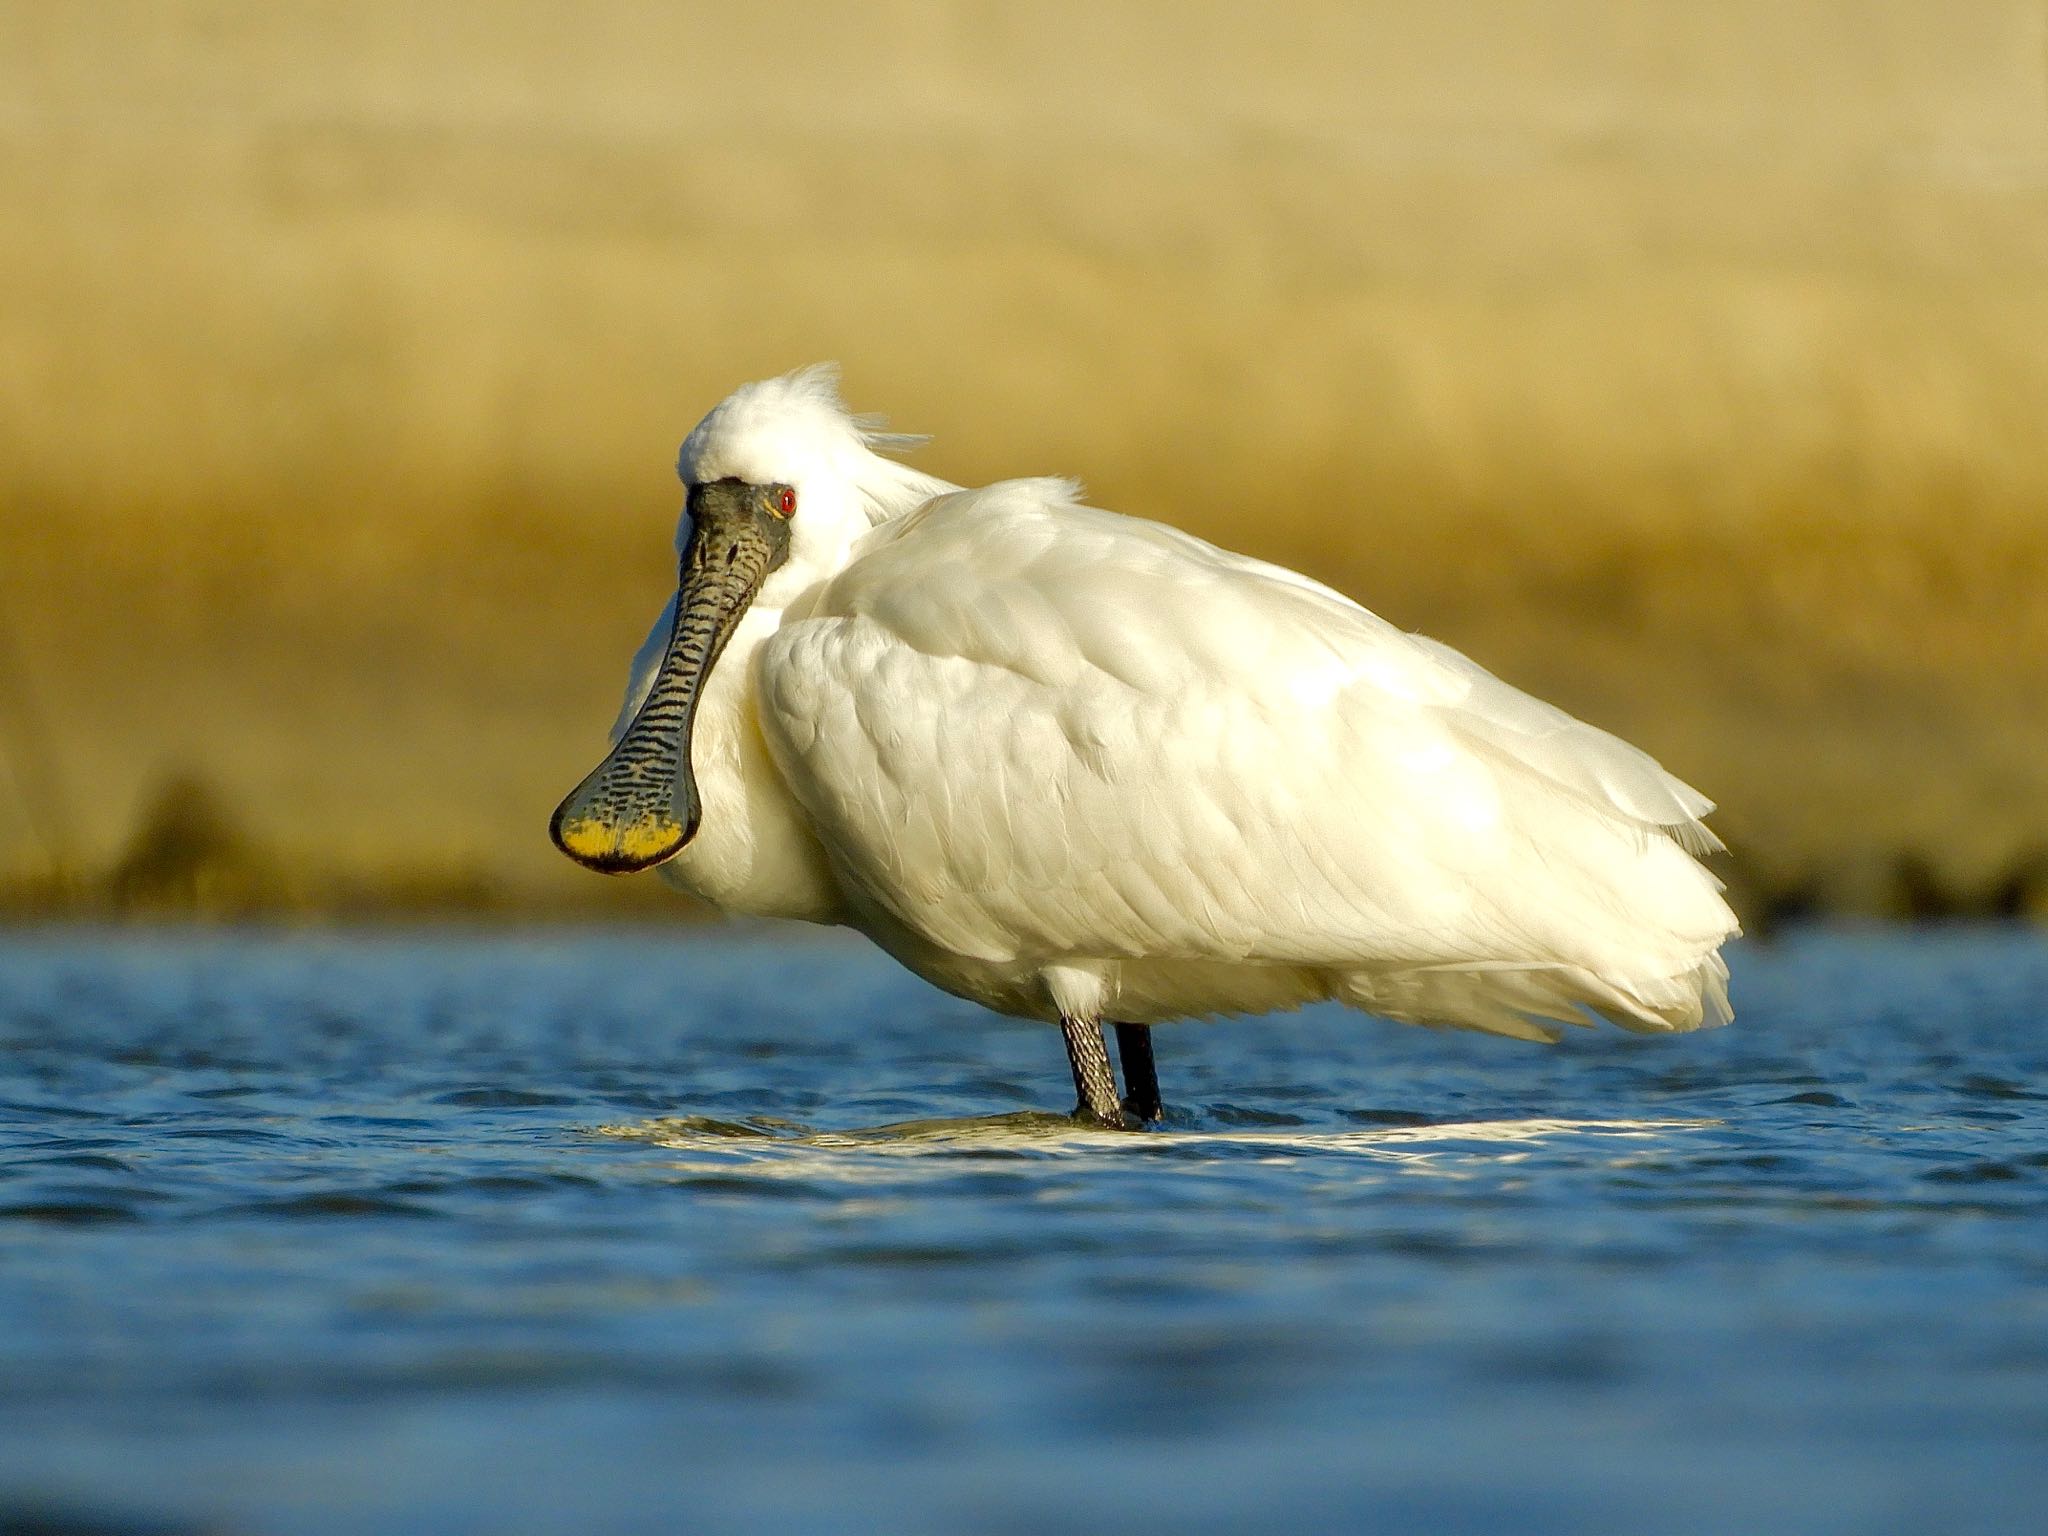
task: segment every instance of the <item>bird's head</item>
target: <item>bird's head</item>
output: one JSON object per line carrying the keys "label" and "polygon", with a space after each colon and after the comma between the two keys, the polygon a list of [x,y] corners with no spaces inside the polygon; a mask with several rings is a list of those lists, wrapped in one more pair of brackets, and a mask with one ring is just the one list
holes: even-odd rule
{"label": "bird's head", "polygon": [[603,873],[630,873],[656,866],[681,852],[698,828],[702,810],[689,751],[702,686],[749,608],[777,611],[845,565],[855,542],[877,524],[953,487],[878,455],[874,449],[912,440],[884,438],[839,403],[834,369],[820,366],[744,386],[711,411],[686,438],[677,461],[686,501],[677,532],[679,589],[640,651],[611,752],[556,809],[549,828],[554,841],[571,859]]}

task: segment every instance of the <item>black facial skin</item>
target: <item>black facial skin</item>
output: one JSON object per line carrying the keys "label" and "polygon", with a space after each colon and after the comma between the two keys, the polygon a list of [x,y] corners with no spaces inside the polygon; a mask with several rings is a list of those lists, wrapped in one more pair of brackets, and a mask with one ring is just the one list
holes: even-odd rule
{"label": "black facial skin", "polygon": [[679,596],[668,646],[645,701],[611,753],[559,805],[550,823],[551,838],[570,859],[602,873],[623,874],[651,868],[675,856],[697,832],[702,812],[689,753],[696,709],[701,691],[731,634],[767,576],[783,564],[789,553],[791,488],[779,483],[759,485],[728,478],[690,487],[687,504],[694,528],[680,560]]}

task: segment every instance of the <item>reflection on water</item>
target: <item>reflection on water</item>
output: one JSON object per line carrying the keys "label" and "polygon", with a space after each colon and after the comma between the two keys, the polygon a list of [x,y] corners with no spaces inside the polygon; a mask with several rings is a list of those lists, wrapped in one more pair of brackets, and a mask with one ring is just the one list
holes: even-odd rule
{"label": "reflection on water", "polygon": [[1399,1126],[1376,1130],[1258,1131],[1231,1126],[1178,1129],[1171,1125],[1130,1132],[1080,1126],[1070,1116],[1026,1111],[1000,1115],[904,1121],[865,1129],[821,1130],[767,1115],[734,1121],[692,1115],[655,1117],[644,1122],[601,1126],[595,1134],[708,1156],[674,1162],[676,1168],[742,1169],[768,1176],[798,1176],[861,1182],[871,1178],[874,1159],[942,1153],[951,1161],[1023,1151],[1042,1156],[1179,1155],[1215,1160],[1253,1154],[1273,1163],[1301,1157],[1361,1157],[1420,1171],[1456,1176],[1458,1161],[1477,1155],[1491,1168],[1514,1162],[1524,1145],[1564,1137],[1658,1139],[1676,1131],[1713,1125],[1711,1120],[1641,1120],[1585,1121],[1531,1118]]}
{"label": "reflection on water", "polygon": [[2018,933],[1820,934],[1736,955],[1737,1026],[1675,1041],[1582,1033],[1555,1050],[1397,1028],[1339,1012],[1160,1032],[1166,1126],[1137,1134],[1078,1129],[1058,1037],[936,996],[860,945],[727,931],[685,935],[311,939],[18,936],[0,945],[0,1525],[92,1520],[109,1529],[1067,1531],[1132,1520],[1179,1530],[1423,1528],[1435,1531],[2023,1529],[2048,1490],[2048,1099],[2048,946]]}

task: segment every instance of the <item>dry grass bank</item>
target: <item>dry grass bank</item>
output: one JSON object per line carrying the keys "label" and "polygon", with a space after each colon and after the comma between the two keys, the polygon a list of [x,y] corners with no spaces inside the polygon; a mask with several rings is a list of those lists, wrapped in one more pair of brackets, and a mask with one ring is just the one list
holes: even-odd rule
{"label": "dry grass bank", "polygon": [[[166,782],[196,774],[241,843],[292,876],[251,890],[481,892],[484,907],[575,901],[583,881],[544,847],[545,812],[596,749],[629,653],[664,593],[674,441],[733,382],[829,355],[845,360],[850,398],[935,437],[921,460],[949,478],[1076,473],[1097,498],[1302,567],[1650,748],[1722,800],[1739,890],[1866,907],[2028,900],[2048,824],[2048,160],[2039,5],[1985,6],[1964,25],[1904,3],[1849,23],[1822,4],[1618,25],[1619,9],[1588,3],[1452,46],[1428,7],[1391,7],[1367,33],[1330,13],[1294,43],[1215,26],[1139,75],[1136,23],[1102,22],[1079,57],[967,27],[961,7],[913,5],[850,33],[820,22],[762,115],[743,90],[772,22],[683,23],[631,7],[398,8],[171,8],[109,45],[20,5],[1,128],[0,498],[0,868],[103,871],[148,843],[138,830]],[[691,89],[667,94],[655,61],[689,57]]]}

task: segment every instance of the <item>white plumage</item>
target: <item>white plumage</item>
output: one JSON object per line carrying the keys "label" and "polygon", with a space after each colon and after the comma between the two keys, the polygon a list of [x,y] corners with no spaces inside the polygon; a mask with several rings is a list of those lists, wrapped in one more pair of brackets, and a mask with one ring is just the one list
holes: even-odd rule
{"label": "white plumage", "polygon": [[[1069,482],[1021,479],[964,491],[908,469],[840,405],[827,369],[744,386],[693,430],[680,456],[683,481],[793,487],[788,557],[765,577],[704,680],[686,756],[702,800],[701,828],[663,867],[664,878],[728,911],[850,924],[933,984],[1013,1015],[1152,1023],[1191,1015],[1264,1012],[1331,997],[1390,1018],[1542,1039],[1589,1009],[1631,1030],[1684,1030],[1729,1019],[1721,945],[1736,921],[1692,853],[1719,846],[1700,821],[1711,804],[1633,747],[1512,688],[1447,646],[1399,631],[1343,596],[1296,573],[1221,550],[1172,528],[1084,506]],[[620,733],[652,689],[676,614],[672,604],[636,663]]]}

